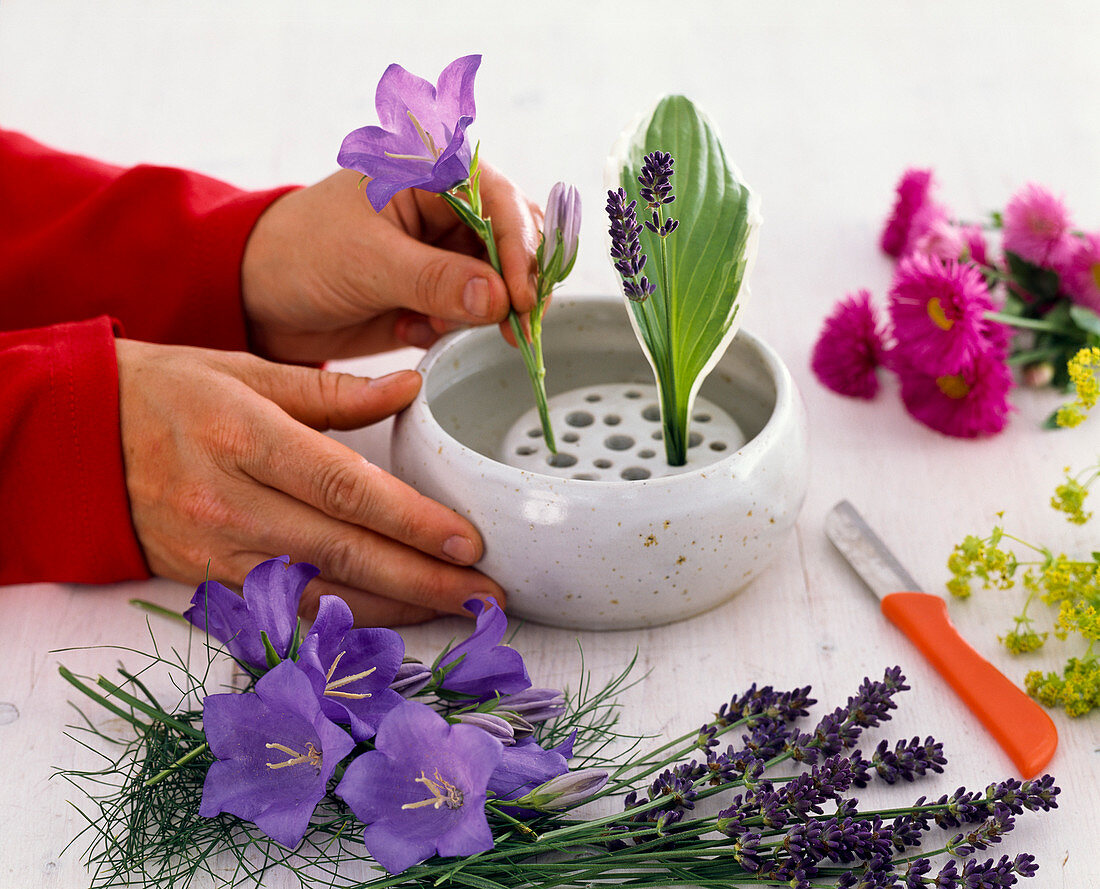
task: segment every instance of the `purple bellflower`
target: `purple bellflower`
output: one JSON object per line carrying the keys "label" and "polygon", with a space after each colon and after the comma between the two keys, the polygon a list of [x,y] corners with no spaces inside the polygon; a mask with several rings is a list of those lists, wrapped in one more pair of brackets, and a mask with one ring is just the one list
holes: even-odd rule
{"label": "purple bellflower", "polygon": [[406,660],[400,665],[390,686],[395,691],[407,698],[414,696],[431,682],[432,672],[428,666],[417,660]]}
{"label": "purple bellflower", "polygon": [[199,813],[206,818],[225,812],[252,822],[279,844],[292,849],[300,843],[316,806],[326,793],[326,787],[338,764],[349,754],[355,744],[347,733],[324,716],[309,679],[294,662],[284,661],[257,681],[254,693],[210,695],[204,699],[203,726],[210,749],[218,759],[207,771]]}
{"label": "purple bellflower", "polygon": [[288,555],[261,562],[247,574],[243,586],[243,598],[216,581],[205,582],[199,586],[184,617],[197,627],[225,644],[229,654],[239,662],[257,672],[266,671],[269,665],[261,633],[265,632],[278,658],[285,658],[289,655],[296,627],[299,602],[305,585],[319,573],[319,568],[304,562],[290,564]]}
{"label": "purple bellflower", "polygon": [[476,615],[476,628],[468,638],[451,649],[441,662],[442,668],[454,664],[440,683],[442,688],[480,700],[486,700],[497,695],[511,694],[525,690],[532,685],[520,653],[511,647],[500,644],[507,627],[507,618],[494,599],[489,598],[488,603],[475,599],[465,602],[464,607]]}
{"label": "purple bellflower", "polygon": [[397,192],[413,187],[436,193],[446,192],[470,176],[471,153],[464,133],[475,118],[474,79],[481,60],[481,55],[469,55],[455,60],[441,72],[436,86],[392,63],[381,76],[376,93],[376,108],[381,126],[365,126],[345,136],[338,157],[339,165],[371,177],[365,192],[375,211],[380,212]]}
{"label": "purple bellflower", "polygon": [[469,725],[450,725],[428,705],[406,700],[384,716],[375,739],[375,749],[363,753],[348,766],[336,792],[366,826],[363,839],[368,852],[391,874],[399,873],[437,853],[443,856],[467,856],[493,848],[493,840],[485,812],[488,779],[500,762],[502,745],[483,730]]}
{"label": "purple bellflower", "polygon": [[402,662],[404,643],[399,634],[389,629],[353,629],[354,621],[350,608],[338,596],[321,596],[317,619],[299,648],[299,662],[309,676],[326,716],[335,722],[349,725],[355,741],[366,741],[375,734],[379,720],[404,698],[389,687]]}

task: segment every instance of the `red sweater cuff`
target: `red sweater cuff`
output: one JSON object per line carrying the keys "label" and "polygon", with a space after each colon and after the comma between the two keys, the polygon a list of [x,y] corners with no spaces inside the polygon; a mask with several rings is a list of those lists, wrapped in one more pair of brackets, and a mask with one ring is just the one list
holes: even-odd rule
{"label": "red sweater cuff", "polygon": [[150,576],[130,519],[121,448],[116,354],[112,320],[104,316],[92,320],[0,334],[0,426],[0,511],[5,532],[0,535],[0,584],[40,581],[104,583]]}

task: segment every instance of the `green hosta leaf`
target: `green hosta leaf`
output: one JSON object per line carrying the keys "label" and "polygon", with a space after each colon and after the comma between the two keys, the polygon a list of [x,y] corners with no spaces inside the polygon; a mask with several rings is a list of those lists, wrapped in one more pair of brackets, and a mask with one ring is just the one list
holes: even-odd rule
{"label": "green hosta leaf", "polygon": [[[628,302],[635,328],[654,369],[660,393],[667,457],[673,466],[685,463],[691,407],[702,381],[722,356],[737,330],[740,305],[747,293],[746,280],[756,253],[757,232],[761,221],[756,197],[727,158],[713,124],[684,96],[666,96],[632,132],[625,133],[610,161],[630,199],[636,198],[644,155],[657,150],[671,153],[675,162],[672,184],[676,200],[664,210],[679,221],[679,227],[663,241],[645,228],[640,237],[643,252],[650,258],[645,273],[658,290],[642,303]],[[650,216],[643,203],[637,211],[640,223]]]}

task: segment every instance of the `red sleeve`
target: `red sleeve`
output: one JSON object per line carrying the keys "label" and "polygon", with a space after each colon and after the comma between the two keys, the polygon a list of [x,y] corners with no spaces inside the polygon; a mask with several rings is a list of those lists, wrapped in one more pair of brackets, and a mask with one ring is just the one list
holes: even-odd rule
{"label": "red sleeve", "polygon": [[0,584],[36,581],[107,582],[149,576],[129,515],[119,430],[118,390],[114,335],[121,324],[126,336],[149,341],[234,349],[248,347],[240,295],[240,268],[245,243],[260,213],[287,189],[253,193],[183,170],[142,166],[127,170],[56,152],[20,135],[0,130]]}

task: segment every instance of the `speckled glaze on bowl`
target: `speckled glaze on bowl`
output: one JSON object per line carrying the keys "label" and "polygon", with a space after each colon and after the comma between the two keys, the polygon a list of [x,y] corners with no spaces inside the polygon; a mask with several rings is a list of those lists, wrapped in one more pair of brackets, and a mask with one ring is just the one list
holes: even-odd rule
{"label": "speckled glaze on bowl", "polygon": [[[769,346],[742,330],[700,391],[734,417],[749,438],[741,448],[704,467],[660,479],[596,481],[556,477],[508,466],[498,458],[502,440],[513,423],[532,405],[528,381],[519,355],[491,327],[459,331],[438,342],[419,364],[425,382],[416,401],[396,418],[392,441],[392,471],[417,489],[468,517],[484,536],[485,554],[478,567],[505,588],[511,616],[563,627],[589,629],[647,628],[697,615],[725,601],[747,585],[779,553],[790,535],[808,485],[808,462],[804,409],[788,370]],[[545,319],[544,338],[549,395],[599,383],[652,383],[652,376],[619,298],[557,300]]]}

